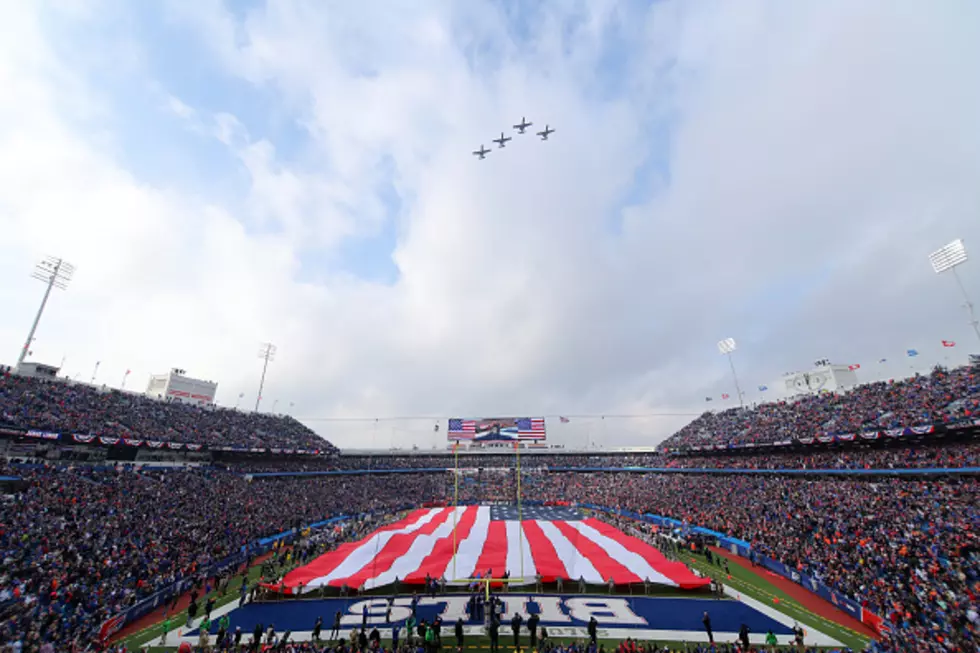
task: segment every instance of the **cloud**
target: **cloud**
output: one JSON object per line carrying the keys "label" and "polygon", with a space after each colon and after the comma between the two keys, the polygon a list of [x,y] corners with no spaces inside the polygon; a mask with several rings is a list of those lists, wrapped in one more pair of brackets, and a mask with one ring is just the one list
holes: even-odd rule
{"label": "cloud", "polygon": [[[294,1],[239,7],[218,2],[174,3],[160,16],[115,3],[99,14],[59,16],[60,21],[100,21],[134,26],[148,51],[193,52],[197,65],[179,75],[142,55],[126,71],[132,88],[156,88],[153,110],[133,106],[132,96],[100,83],[26,6],[10,14],[0,55],[0,82],[18,92],[0,97],[0,217],[5,318],[0,321],[0,345],[14,355],[42,290],[26,280],[34,256],[61,254],[79,267],[70,291],[53,299],[34,353],[85,377],[98,359],[104,383],[132,368],[131,383],[173,365],[219,381],[219,402],[255,395],[260,362],[253,355],[261,340],[279,345],[264,395],[306,417],[426,416],[416,420],[309,422],[341,446],[438,443],[432,417],[486,414],[596,414],[552,429],[569,444],[653,444],[684,421],[684,417],[617,418],[613,415],[698,412],[705,396],[732,393],[727,364],[714,350],[715,341],[732,335],[743,387],[754,388],[824,356],[840,362],[875,361],[917,346],[925,364],[942,360],[940,338],[971,342],[952,279],[934,278],[927,253],[956,237],[980,243],[976,181],[980,166],[980,90],[970,69],[980,54],[978,10],[969,4],[817,3],[559,3],[528,6],[503,3],[389,3],[383,12],[359,4]],[[468,153],[524,116],[559,128],[547,143],[525,134],[479,163]],[[205,180],[146,175],[138,161],[166,156],[193,163]],[[383,263],[397,272],[383,283],[361,273]],[[169,135],[149,148],[133,125]],[[372,259],[357,269],[346,266],[352,250]],[[131,35],[109,50],[130,50]],[[905,363],[879,374],[909,373]]]}

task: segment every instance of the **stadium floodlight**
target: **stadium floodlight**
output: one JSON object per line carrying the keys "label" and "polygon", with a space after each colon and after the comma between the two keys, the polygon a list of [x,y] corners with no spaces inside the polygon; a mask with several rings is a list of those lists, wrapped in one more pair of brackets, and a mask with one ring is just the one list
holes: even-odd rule
{"label": "stadium floodlight", "polygon": [[720,353],[727,356],[729,361],[733,377],[740,406],[744,407],[743,395],[741,391],[733,361],[732,354],[736,349],[736,341],[732,338],[727,338],[717,343],[717,347]]}
{"label": "stadium floodlight", "polygon": [[936,275],[951,271],[964,298],[971,325],[980,341],[980,324],[974,312],[974,307],[966,290],[959,276],[956,268],[968,260],[967,252],[962,239],[956,239],[933,253],[928,257]]}
{"label": "stadium floodlight", "polygon": [[268,365],[270,361],[274,360],[277,348],[273,343],[263,343],[260,347],[258,353],[258,357],[264,359],[264,363],[260,380],[260,383],[254,411],[258,413],[264,387],[264,382]]}
{"label": "stadium floodlight", "polygon": [[18,357],[17,368],[20,368],[29,352],[39,323],[52,289],[66,290],[74,272],[74,266],[59,258],[48,256],[36,265],[30,277],[48,284],[41,303],[30,330],[26,341]]}

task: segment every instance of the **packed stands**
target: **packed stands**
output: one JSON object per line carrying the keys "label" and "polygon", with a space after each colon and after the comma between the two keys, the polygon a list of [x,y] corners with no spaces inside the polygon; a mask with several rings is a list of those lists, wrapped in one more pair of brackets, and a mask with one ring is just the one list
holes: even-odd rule
{"label": "packed stands", "polygon": [[171,443],[186,443],[211,447],[300,449],[335,451],[334,447],[299,422],[286,416],[246,412],[210,406],[204,407],[168,402],[113,390],[103,391],[91,386],[63,381],[45,381],[6,372],[0,375],[0,425],[65,434],[77,434]]}
{"label": "packed stands", "polygon": [[[535,454],[522,456],[522,469],[605,468],[743,469],[897,469],[920,468],[959,468],[980,466],[980,443],[969,441],[937,442],[918,444],[896,443],[889,446],[852,446],[821,450],[806,449],[755,455],[724,453],[712,455],[695,455],[675,456],[660,454],[571,454],[555,455]],[[452,469],[457,463],[460,469],[511,468],[516,465],[514,455],[460,455],[457,460],[448,455],[415,455],[381,454],[372,456],[362,455],[345,455],[327,458],[281,459],[260,459],[221,463],[228,468],[240,471],[263,473],[284,471],[302,472],[409,469]]]}
{"label": "packed stands", "polygon": [[16,598],[21,604],[16,616],[0,625],[0,647],[15,634],[28,634],[65,646],[76,639],[89,643],[106,618],[178,579],[195,575],[198,569],[259,538],[349,510],[385,512],[435,496],[446,497],[444,478],[419,475],[399,477],[332,477],[306,481],[268,480],[254,484],[235,474],[194,470],[148,471],[37,468],[9,470],[28,480],[28,488],[0,506],[0,557],[5,561],[0,582],[0,602]]}
{"label": "packed stands", "polygon": [[[145,470],[14,468],[6,470],[28,480],[28,489],[0,507],[0,548],[5,564],[0,581],[0,601],[19,601],[18,616],[0,627],[0,640],[7,641],[17,632],[62,643],[94,637],[98,626],[109,616],[163,586],[260,537],[343,512],[385,511],[451,496],[450,475],[423,473],[248,479],[243,475],[217,470]],[[975,600],[980,590],[980,483],[972,478],[956,481],[891,479],[879,481],[822,478],[810,480],[749,475],[693,476],[684,474],[588,473],[530,470],[522,478],[524,496],[538,500],[586,502],[671,517],[749,540],[755,550],[825,582],[884,616],[901,637],[973,644],[977,636]],[[511,500],[517,487],[513,472],[485,470],[459,486],[463,501]]]}
{"label": "packed stands", "polygon": [[960,482],[893,479],[874,482],[825,478],[811,480],[754,476],[620,475],[611,483],[607,474],[571,475],[554,474],[538,489],[565,500],[588,502],[666,516],[733,535],[751,542],[754,549],[857,599],[886,619],[892,626],[897,650],[978,650],[980,627],[976,607],[980,589],[980,483],[974,477]]}
{"label": "packed stands", "polygon": [[705,413],[664,442],[663,448],[678,449],[709,445],[757,445],[815,437],[824,434],[850,434],[872,430],[954,423],[975,416],[980,410],[980,366],[973,365],[949,370],[938,368],[928,375],[918,375],[910,379],[861,385],[843,394],[823,393],[808,395],[793,400]]}

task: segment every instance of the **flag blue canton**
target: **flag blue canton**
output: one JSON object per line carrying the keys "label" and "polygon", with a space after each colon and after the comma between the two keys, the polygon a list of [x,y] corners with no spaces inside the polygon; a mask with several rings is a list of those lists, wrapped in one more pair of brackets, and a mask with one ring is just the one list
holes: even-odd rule
{"label": "flag blue canton", "polygon": [[[535,505],[533,506],[522,506],[520,517],[524,520],[537,521],[578,521],[583,519],[583,515],[576,508],[561,506],[545,506]],[[518,521],[518,509],[516,505],[495,505],[490,508],[490,517],[492,521]]]}

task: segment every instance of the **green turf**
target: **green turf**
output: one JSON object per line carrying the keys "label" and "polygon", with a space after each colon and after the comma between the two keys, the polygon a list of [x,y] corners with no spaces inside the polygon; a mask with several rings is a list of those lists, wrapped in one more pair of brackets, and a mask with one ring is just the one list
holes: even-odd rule
{"label": "green turf", "polygon": [[[862,634],[827,619],[808,610],[796,600],[759,575],[734,563],[729,563],[730,580],[721,567],[707,563],[703,556],[682,552],[680,556],[682,561],[706,575],[713,577],[735,590],[774,608],[799,622],[803,627],[810,626],[838,640],[853,650],[863,650],[870,640]],[[778,605],[772,599],[779,599]]]}

